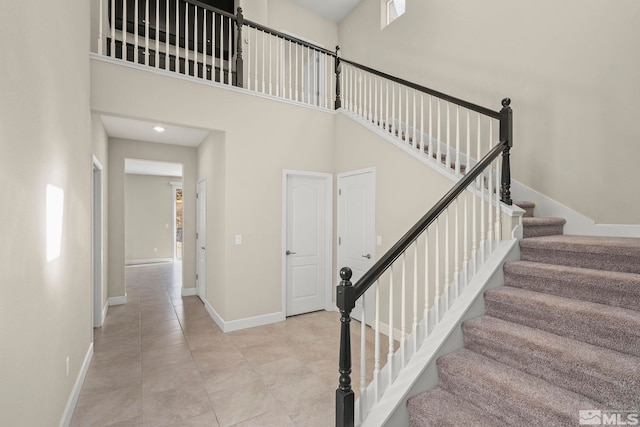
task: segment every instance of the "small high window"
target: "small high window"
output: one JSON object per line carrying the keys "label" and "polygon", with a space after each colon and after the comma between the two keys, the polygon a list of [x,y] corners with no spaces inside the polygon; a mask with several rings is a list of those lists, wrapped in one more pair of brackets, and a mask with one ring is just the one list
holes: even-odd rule
{"label": "small high window", "polygon": [[386,25],[388,25],[396,19],[405,13],[405,6],[406,0],[383,0],[385,4]]}

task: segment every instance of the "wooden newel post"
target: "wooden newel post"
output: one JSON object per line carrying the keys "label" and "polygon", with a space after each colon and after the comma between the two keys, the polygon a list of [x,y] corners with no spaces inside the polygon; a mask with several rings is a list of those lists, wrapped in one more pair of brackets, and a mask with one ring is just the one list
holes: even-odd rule
{"label": "wooden newel post", "polygon": [[244,67],[242,53],[243,53],[242,46],[243,39],[242,38],[242,30],[244,23],[244,18],[241,7],[237,7],[236,25],[237,31],[236,54],[236,86],[243,87],[243,83]]}
{"label": "wooden newel post", "polygon": [[351,387],[351,353],[350,332],[351,312],[355,306],[355,289],[350,281],[352,274],[352,269],[345,267],[340,270],[340,276],[342,280],[337,287],[337,305],[341,314],[341,329],[339,363],[339,386],[336,392],[336,427],[354,427],[354,393]]}
{"label": "wooden newel post", "polygon": [[339,55],[339,51],[340,47],[336,45],[336,60],[335,64],[336,84],[336,88],[335,109],[337,110],[341,108],[341,86],[340,81],[341,67],[341,63]]}
{"label": "wooden newel post", "polygon": [[502,163],[501,200],[504,204],[512,205],[512,202],[510,190],[511,183],[510,170],[510,149],[513,145],[513,117],[512,110],[510,106],[511,101],[508,97],[502,100],[503,107],[500,112],[500,142],[506,142],[502,155]]}

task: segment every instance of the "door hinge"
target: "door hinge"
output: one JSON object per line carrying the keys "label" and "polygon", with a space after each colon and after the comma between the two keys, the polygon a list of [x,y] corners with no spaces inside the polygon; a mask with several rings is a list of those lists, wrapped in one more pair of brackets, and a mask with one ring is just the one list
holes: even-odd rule
{"label": "door hinge", "polygon": [[338,241],[339,239],[339,243],[337,244],[341,245],[341,237],[339,237]]}
{"label": "door hinge", "polygon": [[196,239],[198,239],[198,233],[196,233]]}
{"label": "door hinge", "polygon": [[196,279],[200,278],[199,277],[198,273],[197,275],[196,273]]}
{"label": "door hinge", "polygon": [[340,190],[339,188],[339,196],[341,196],[342,192],[341,188]]}

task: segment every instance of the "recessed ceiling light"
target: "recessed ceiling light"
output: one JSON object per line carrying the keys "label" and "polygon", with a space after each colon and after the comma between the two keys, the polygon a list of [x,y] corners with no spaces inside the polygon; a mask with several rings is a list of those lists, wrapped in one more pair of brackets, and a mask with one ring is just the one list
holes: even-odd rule
{"label": "recessed ceiling light", "polygon": [[153,128],[156,132],[161,133],[165,131],[165,128],[161,126],[156,126]]}

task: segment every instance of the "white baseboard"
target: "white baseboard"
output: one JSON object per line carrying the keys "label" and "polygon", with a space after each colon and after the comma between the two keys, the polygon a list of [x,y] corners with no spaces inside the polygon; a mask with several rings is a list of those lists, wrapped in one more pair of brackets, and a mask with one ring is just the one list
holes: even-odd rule
{"label": "white baseboard", "polygon": [[109,305],[108,300],[107,301],[104,306],[102,312],[102,316],[101,325],[104,324],[108,310]]}
{"label": "white baseboard", "polygon": [[197,288],[193,287],[194,288],[182,288],[181,291],[181,295],[184,296],[193,296],[197,295]]}
{"label": "white baseboard", "polygon": [[278,312],[247,318],[230,321],[225,321],[215,310],[206,299],[204,304],[207,311],[214,321],[222,331],[226,333],[259,326],[262,326],[282,321],[286,318],[283,312]]}
{"label": "white baseboard", "polygon": [[517,181],[512,180],[511,193],[515,201],[529,201],[535,203],[534,216],[557,217],[565,218],[567,222],[564,227],[564,233],[572,235],[604,236],[625,237],[640,237],[640,224],[597,224],[591,219],[579,213],[557,201]]}
{"label": "white baseboard", "polygon": [[125,260],[125,265],[131,265],[150,264],[159,263],[172,262],[175,260],[172,258],[153,258],[149,259],[135,259]]}
{"label": "white baseboard", "polygon": [[108,299],[108,305],[110,306],[126,304],[127,302],[127,297],[125,294],[124,296],[110,297]]}
{"label": "white baseboard", "polygon": [[59,424],[60,427],[69,427],[80,393],[83,384],[93,356],[93,342],[91,342],[88,349],[79,373],[77,377],[73,388],[69,397],[61,420]]}

